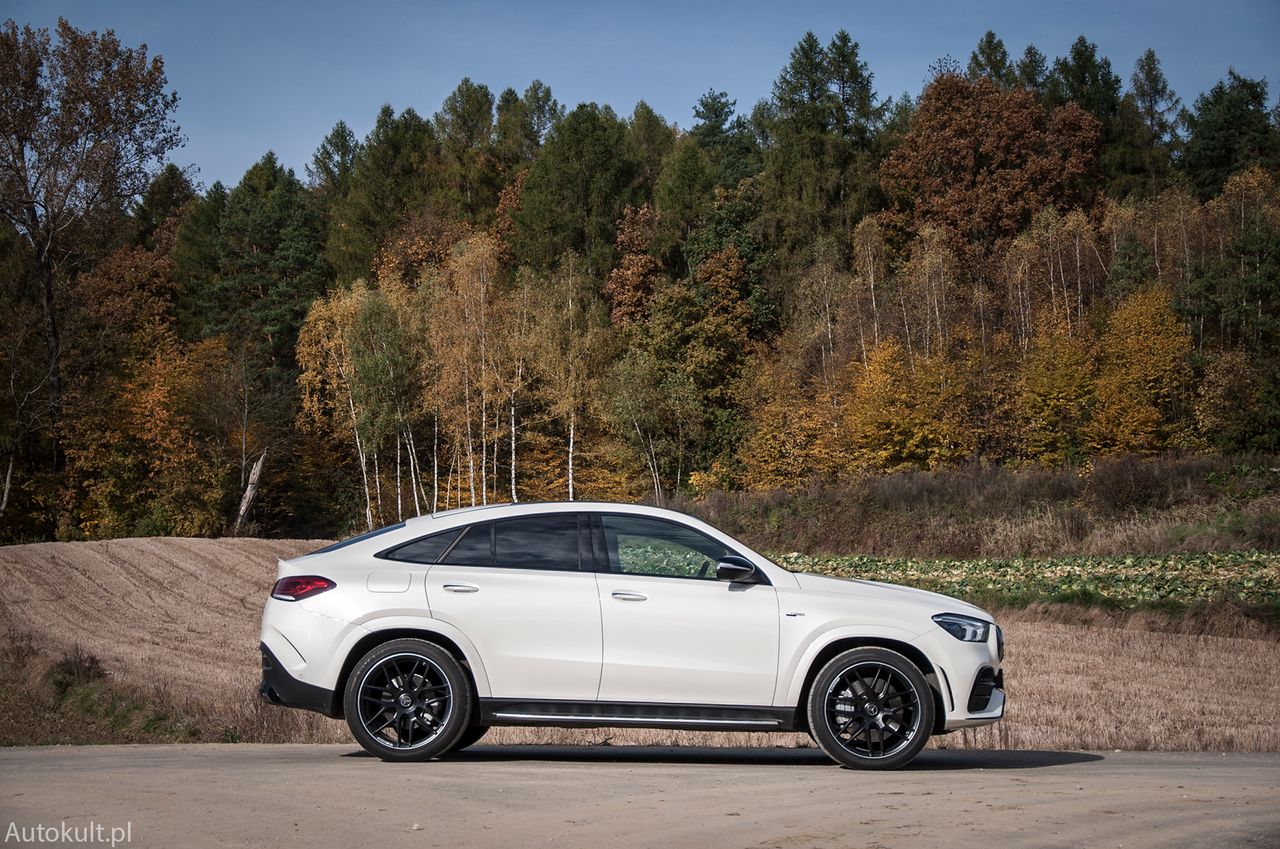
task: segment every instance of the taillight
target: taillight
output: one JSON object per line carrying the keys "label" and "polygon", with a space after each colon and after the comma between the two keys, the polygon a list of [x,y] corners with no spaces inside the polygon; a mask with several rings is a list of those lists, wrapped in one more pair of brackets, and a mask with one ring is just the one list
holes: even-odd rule
{"label": "taillight", "polygon": [[318,576],[294,576],[282,578],[277,581],[273,587],[271,594],[272,598],[284,601],[298,601],[318,594],[336,587],[336,583],[329,579]]}

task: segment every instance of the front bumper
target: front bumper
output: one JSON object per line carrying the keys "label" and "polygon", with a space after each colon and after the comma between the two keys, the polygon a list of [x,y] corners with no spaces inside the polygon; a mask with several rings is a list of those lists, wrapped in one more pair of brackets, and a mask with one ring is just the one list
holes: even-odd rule
{"label": "front bumper", "polygon": [[916,644],[930,660],[937,674],[936,685],[942,698],[942,715],[935,731],[949,731],[995,723],[1003,718],[1006,704],[1003,669],[1003,632],[996,626],[986,642],[965,642],[957,640],[941,628],[931,630],[917,638]]}
{"label": "front bumper", "polygon": [[341,718],[341,707],[335,696],[335,692],[297,680],[282,665],[265,643],[260,643],[262,659],[262,679],[259,689],[259,698],[271,704],[292,707],[317,712],[333,718]]}

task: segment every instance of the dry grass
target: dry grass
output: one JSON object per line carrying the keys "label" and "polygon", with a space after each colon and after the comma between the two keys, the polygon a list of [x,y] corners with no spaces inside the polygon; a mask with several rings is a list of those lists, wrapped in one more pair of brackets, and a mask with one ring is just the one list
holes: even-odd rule
{"label": "dry grass", "polygon": [[[200,740],[291,741],[350,741],[343,723],[260,704],[254,695],[258,678],[257,633],[263,599],[273,577],[275,558],[292,556],[316,546],[310,541],[132,539],[95,543],[56,543],[0,548],[0,633],[33,634],[37,655],[33,659],[20,637],[11,636],[3,660],[11,676],[28,683],[77,645],[100,659],[114,693],[148,702],[152,714],[183,717],[180,733]],[[1006,676],[1011,702],[1006,720],[994,727],[937,738],[935,745],[1044,749],[1280,750],[1280,640],[1266,625],[1233,613],[1182,620],[1154,613],[1119,613],[1052,606],[1000,612],[1009,637]],[[806,736],[604,729],[580,730],[512,728],[492,731],[489,742],[637,745],[811,745]],[[148,721],[102,723],[78,729],[45,722],[26,739],[39,742],[148,739]],[[5,741],[14,742],[20,701],[0,697]]]}
{"label": "dry grass", "polygon": [[953,558],[1031,556],[1165,554],[1280,549],[1280,457],[1273,455],[1102,458],[1085,467],[1056,469],[1018,468],[977,464],[933,470],[870,474],[838,482],[815,482],[801,490],[712,492],[696,500],[677,499],[676,507],[699,516],[763,551]]}

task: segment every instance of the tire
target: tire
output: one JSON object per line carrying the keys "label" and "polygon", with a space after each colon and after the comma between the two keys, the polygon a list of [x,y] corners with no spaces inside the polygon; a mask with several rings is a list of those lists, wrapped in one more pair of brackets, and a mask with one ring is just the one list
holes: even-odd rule
{"label": "tire", "polygon": [[386,761],[420,761],[435,758],[451,750],[468,729],[473,703],[471,684],[466,673],[451,654],[436,644],[417,639],[396,639],[375,647],[358,662],[348,678],[344,695],[344,707],[348,725],[354,737],[366,751]]}
{"label": "tire", "polygon": [[910,763],[927,743],[935,721],[935,709],[931,688],[918,667],[901,654],[882,648],[859,648],[842,652],[824,666],[813,681],[809,694],[807,707],[810,732],[817,744],[834,760],[847,767],[862,769],[894,769]]}
{"label": "tire", "polygon": [[448,753],[456,752],[467,748],[475,744],[481,740],[489,730],[490,726],[480,725],[474,725],[468,727],[454,744],[448,749]]}

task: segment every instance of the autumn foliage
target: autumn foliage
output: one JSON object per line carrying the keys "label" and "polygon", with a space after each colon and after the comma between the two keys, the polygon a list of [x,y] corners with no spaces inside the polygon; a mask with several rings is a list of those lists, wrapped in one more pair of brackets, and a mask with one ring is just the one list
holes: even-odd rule
{"label": "autumn foliage", "polygon": [[[613,499],[664,502],[719,490],[802,490],[885,472],[975,464],[1086,468],[1109,455],[1280,450],[1280,130],[1267,110],[1265,83],[1230,74],[1181,119],[1154,53],[1143,54],[1127,89],[1083,36],[1050,67],[1033,48],[1015,65],[989,32],[964,74],[940,62],[917,97],[880,99],[858,43],[842,30],[825,44],[810,32],[796,46],[766,100],[742,113],[727,92],[707,91],[686,131],[641,102],[627,115],[595,102],[565,108],[540,81],[498,93],[465,78],[432,115],[384,104],[364,140],[340,120],[320,143],[303,179],[269,152],[234,186],[201,186],[161,157],[178,141],[161,63],[63,23],[58,57],[126,66],[144,127],[121,126],[107,81],[61,93],[64,104],[93,103],[105,138],[132,141],[140,159],[128,167],[58,172],[78,206],[54,221],[11,215],[0,229],[0,359],[8,384],[0,411],[0,539],[107,537],[139,533],[329,535],[450,508],[512,500]],[[0,30],[0,74],[17,100],[49,94],[50,38],[12,23]],[[18,166],[0,156],[0,210],[28,210]],[[0,136],[13,144],[24,128],[0,121]]]}

